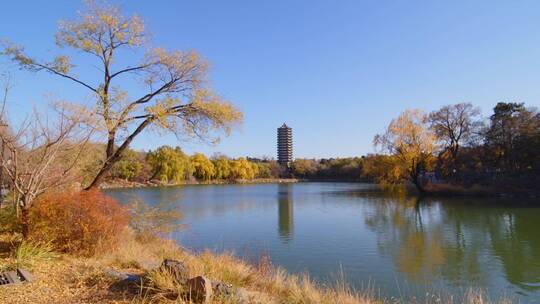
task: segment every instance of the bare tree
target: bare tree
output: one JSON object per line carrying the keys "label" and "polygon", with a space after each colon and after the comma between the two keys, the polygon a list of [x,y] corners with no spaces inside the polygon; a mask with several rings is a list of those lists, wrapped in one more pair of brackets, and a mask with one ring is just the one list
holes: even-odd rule
{"label": "bare tree", "polygon": [[0,132],[0,140],[4,143],[7,154],[1,158],[0,164],[12,185],[13,197],[22,229],[22,234],[26,238],[28,234],[29,224],[29,211],[36,198],[45,192],[76,181],[75,170],[75,165],[91,133],[84,126],[84,115],[74,113],[71,108],[63,104],[56,104],[56,110],[57,117],[52,122],[45,116],[40,114],[37,110],[15,130],[8,132]]}
{"label": "bare tree", "polygon": [[430,128],[434,131],[437,138],[442,143],[443,149],[443,153],[449,151],[453,164],[456,161],[460,148],[464,145],[471,142],[475,136],[479,134],[482,124],[480,117],[480,109],[474,106],[470,103],[460,103],[452,105],[447,105],[436,111],[431,112],[429,115]]}
{"label": "bare tree", "polygon": [[[206,79],[207,64],[195,51],[168,51],[162,48],[148,48],[148,41],[141,18],[136,16],[124,17],[118,7],[88,3],[87,10],[74,21],[62,22],[56,37],[57,45],[87,54],[96,61],[101,75],[92,81],[84,79],[72,72],[74,66],[68,56],[61,55],[49,61],[38,60],[25,54],[23,48],[10,44],[4,47],[3,53],[25,69],[36,72],[45,71],[76,83],[94,96],[95,106],[92,110],[101,116],[100,125],[105,131],[107,140],[105,161],[88,188],[97,186],[134,139],[144,130],[152,126],[157,130],[171,131],[178,136],[187,135],[207,139],[209,131],[224,131],[227,135],[233,126],[242,120],[242,114],[229,103],[223,100],[208,87]],[[146,54],[130,64],[120,65],[142,53]],[[131,55],[127,58],[124,51],[130,51]],[[141,94],[136,96],[129,96],[134,92]]]}
{"label": "bare tree", "polygon": [[[8,75],[6,75],[2,85],[2,91],[3,95],[0,113],[0,133],[4,133],[7,132],[7,128],[8,126],[6,122],[5,113],[7,102],[8,95],[10,88],[10,79]],[[0,166],[0,209],[4,201],[5,194],[4,183],[4,169]],[[4,160],[4,142],[2,138],[0,138],[0,161]]]}

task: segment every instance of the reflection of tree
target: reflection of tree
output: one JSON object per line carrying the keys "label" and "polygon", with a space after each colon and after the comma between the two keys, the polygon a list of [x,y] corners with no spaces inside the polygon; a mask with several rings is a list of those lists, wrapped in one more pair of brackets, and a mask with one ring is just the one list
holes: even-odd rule
{"label": "reflection of tree", "polygon": [[500,200],[488,199],[482,200],[446,199],[442,202],[438,201],[420,201],[416,198],[377,196],[369,193],[365,198],[371,203],[366,222],[367,226],[378,234],[379,250],[383,254],[391,256],[398,270],[404,273],[411,279],[419,281],[427,281],[440,278],[458,284],[478,284],[486,286],[488,281],[494,281],[502,275],[495,272],[500,262],[506,279],[514,285],[529,291],[540,290],[540,234],[536,233],[538,226],[538,209],[516,207],[515,201],[510,205],[501,204]]}
{"label": "reflection of tree", "polygon": [[442,240],[442,235],[441,231],[437,225],[433,226],[433,215],[422,211],[422,203],[419,198],[394,197],[396,198],[385,198],[380,202],[374,205],[375,209],[373,215],[367,219],[368,226],[377,231],[380,237],[379,246],[384,253],[392,255],[397,267],[400,271],[409,275],[412,279],[421,280],[428,279],[433,276],[444,262],[444,257],[441,240]]}
{"label": "reflection of tree", "polygon": [[454,208],[450,206],[447,208],[441,208],[442,206],[438,205],[441,209],[441,228],[444,233],[442,237],[444,238],[443,251],[445,255],[445,262],[442,266],[441,272],[441,276],[456,284],[462,282],[479,283],[488,279],[490,274],[486,272],[482,273],[480,258],[481,249],[488,246],[486,240],[488,239],[480,227],[482,213],[475,212],[474,209],[464,208]]}
{"label": "reflection of tree", "polygon": [[294,224],[293,204],[292,197],[292,186],[289,184],[278,184],[278,222],[279,234],[281,239],[286,242],[292,240]]}
{"label": "reflection of tree", "polygon": [[538,215],[532,208],[520,208],[511,213],[505,212],[498,215],[497,221],[490,221],[488,224],[494,254],[499,257],[503,265],[508,280],[522,288],[528,290],[540,290],[540,272],[540,234],[538,234]]}
{"label": "reflection of tree", "polygon": [[456,238],[450,245],[453,250],[448,252],[454,253],[455,261],[449,261],[453,264],[457,264],[461,267],[446,267],[447,275],[451,273],[457,276],[456,269],[464,269],[477,276],[486,277],[493,273],[482,273],[482,266],[486,261],[479,261],[479,252],[483,251],[488,253],[490,258],[501,264],[507,280],[514,285],[526,290],[539,290],[540,274],[540,237],[535,231],[537,227],[538,211],[533,208],[522,208],[514,201],[489,200],[484,204],[478,204],[478,201],[460,200],[454,200],[444,206],[446,226],[454,225]]}

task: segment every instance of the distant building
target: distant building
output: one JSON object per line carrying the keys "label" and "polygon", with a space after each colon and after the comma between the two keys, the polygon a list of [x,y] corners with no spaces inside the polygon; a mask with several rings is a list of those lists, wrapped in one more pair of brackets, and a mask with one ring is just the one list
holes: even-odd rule
{"label": "distant building", "polygon": [[293,159],[293,152],[292,133],[292,129],[284,123],[282,126],[277,129],[277,153],[278,163],[289,167]]}

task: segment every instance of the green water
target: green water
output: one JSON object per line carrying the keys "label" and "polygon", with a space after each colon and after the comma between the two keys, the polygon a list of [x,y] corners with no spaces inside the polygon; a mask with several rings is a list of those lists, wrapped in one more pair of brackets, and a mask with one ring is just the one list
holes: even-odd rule
{"label": "green water", "polygon": [[269,255],[273,263],[295,273],[307,272],[319,282],[333,282],[341,272],[350,285],[356,288],[374,286],[376,292],[388,297],[403,298],[415,296],[421,298],[428,293],[462,295],[470,287],[481,288],[493,298],[506,297],[526,303],[540,302],[540,201],[532,199],[427,198],[407,197],[388,194],[369,184],[339,183],[301,183],[297,184],[231,185],[201,185],[166,188],[151,188],[108,190],[109,194],[124,202],[137,198],[148,203],[178,208],[183,212],[185,229],[170,235],[184,246],[196,250],[232,251],[245,258],[254,260],[263,255]]}

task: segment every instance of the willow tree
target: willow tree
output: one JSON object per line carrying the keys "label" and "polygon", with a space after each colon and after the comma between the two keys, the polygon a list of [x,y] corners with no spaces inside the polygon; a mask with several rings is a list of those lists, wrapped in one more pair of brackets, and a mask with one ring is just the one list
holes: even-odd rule
{"label": "willow tree", "polygon": [[161,146],[154,151],[149,151],[146,156],[146,162],[151,166],[152,174],[149,180],[158,179],[164,182],[173,182],[177,183],[190,178],[193,173],[193,168],[190,162],[190,158],[182,151],[180,147]]}
{"label": "willow tree", "polygon": [[384,133],[374,137],[374,144],[393,155],[399,160],[396,165],[400,173],[399,175],[413,183],[420,192],[424,192],[423,184],[420,178],[422,171],[430,167],[433,160],[433,153],[435,150],[435,134],[427,127],[427,116],[419,110],[406,110],[390,123]]}
{"label": "willow tree", "polygon": [[232,161],[230,159],[223,155],[215,155],[217,156],[213,157],[212,161],[214,165],[215,173],[215,179],[219,180],[228,179],[230,178],[231,174],[231,165]]}
{"label": "willow tree", "polygon": [[[167,50],[149,45],[143,22],[138,16],[124,16],[118,7],[106,5],[97,5],[90,2],[75,20],[61,22],[56,37],[56,43],[59,49],[70,49],[90,56],[95,61],[84,60],[87,64],[97,65],[100,72],[95,79],[86,79],[73,71],[76,67],[68,55],[60,55],[49,61],[36,59],[26,54],[23,48],[12,44],[5,45],[3,52],[24,69],[35,72],[44,71],[68,80],[90,92],[96,102],[88,109],[98,114],[100,118],[99,125],[106,136],[105,160],[88,188],[97,186],[137,135],[152,126],[157,131],[169,131],[178,136],[197,137],[204,140],[213,142],[219,139],[216,133],[223,132],[228,135],[235,124],[241,121],[242,115],[233,105],[221,99],[208,85],[206,78],[208,64],[194,51]],[[133,92],[141,92],[137,97]]]}
{"label": "willow tree", "polygon": [[208,159],[204,154],[200,153],[195,153],[190,159],[193,170],[193,174],[195,178],[206,181],[211,180],[215,175],[216,171],[214,165],[211,160]]}

